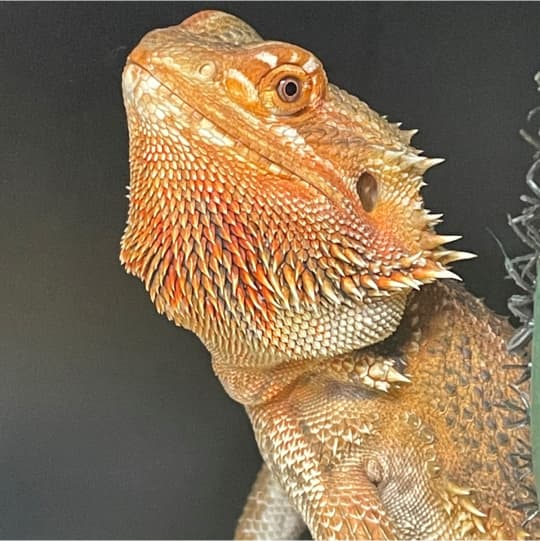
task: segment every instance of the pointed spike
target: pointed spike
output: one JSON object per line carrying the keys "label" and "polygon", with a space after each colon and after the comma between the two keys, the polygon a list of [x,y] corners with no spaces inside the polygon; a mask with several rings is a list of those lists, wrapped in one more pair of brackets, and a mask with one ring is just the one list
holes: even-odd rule
{"label": "pointed spike", "polygon": [[424,171],[424,172],[431,168],[444,162],[446,160],[443,158],[425,158],[422,167]]}
{"label": "pointed spike", "polygon": [[378,291],[379,289],[378,285],[377,284],[370,275],[361,275],[360,278],[361,285],[368,288]]}
{"label": "pointed spike", "polygon": [[409,130],[402,130],[401,132],[403,135],[403,137],[407,143],[410,143],[413,137],[417,134],[419,130],[417,129],[411,129]]}
{"label": "pointed spike", "polygon": [[245,287],[244,290],[246,294],[249,298],[252,303],[257,310],[258,314],[268,321],[265,308],[261,303],[259,298],[259,294],[257,290],[255,290],[250,287]]}
{"label": "pointed spike", "polygon": [[425,219],[428,224],[432,227],[433,227],[437,225],[442,222],[443,214],[441,213],[432,213],[426,212],[424,216]]}
{"label": "pointed spike", "polygon": [[443,500],[442,505],[443,503],[443,507],[447,514],[450,515],[453,509],[453,506],[451,502],[447,500]]}
{"label": "pointed spike", "polygon": [[393,383],[409,383],[412,381],[405,375],[400,373],[399,371],[392,367],[390,367],[387,374],[386,378],[388,382]]}
{"label": "pointed spike", "polygon": [[417,264],[421,266],[425,265],[425,261],[421,261],[422,256],[424,252],[422,250],[411,256],[406,256],[400,259],[399,264],[404,268],[408,268],[415,264]]}
{"label": "pointed spike", "polygon": [[456,261],[469,260],[478,257],[476,254],[469,252],[463,251],[441,250],[434,253],[433,256],[439,261],[445,264],[448,264]]}
{"label": "pointed spike", "polygon": [[384,160],[389,162],[391,163],[396,162],[402,160],[404,155],[405,155],[405,151],[403,150],[385,150],[383,156]]}
{"label": "pointed spike", "polygon": [[304,292],[308,298],[311,302],[315,302],[317,298],[317,283],[314,278],[312,274],[309,270],[305,269],[301,275],[301,279]]}
{"label": "pointed spike", "polygon": [[456,274],[452,272],[447,269],[441,268],[419,268],[412,271],[413,278],[420,280],[424,282],[428,282],[432,281],[436,279],[453,279],[461,281],[461,278]]}
{"label": "pointed spike", "polygon": [[341,246],[337,244],[331,244],[329,248],[329,252],[331,256],[338,260],[348,263],[350,263],[349,259],[345,255]]}
{"label": "pointed spike", "polygon": [[287,309],[291,308],[287,297],[284,292],[282,287],[276,274],[270,272],[268,275],[269,281],[272,285],[272,289],[275,294],[285,308]]}
{"label": "pointed spike", "polygon": [[351,248],[346,248],[342,251],[345,256],[349,261],[351,263],[359,267],[364,268],[367,266],[366,262],[359,254],[359,253]]}
{"label": "pointed spike", "polygon": [[433,276],[438,279],[454,279],[460,281],[462,281],[461,277],[451,271],[447,269],[442,269],[437,271],[433,271]]}
{"label": "pointed spike", "polygon": [[487,533],[484,525],[480,518],[474,515],[473,514],[472,519],[473,521],[478,531],[479,531],[483,534]]}
{"label": "pointed spike", "polygon": [[474,528],[474,523],[470,520],[465,520],[461,525],[460,535],[460,539],[465,539],[468,533],[469,534]]}
{"label": "pointed spike", "polygon": [[276,308],[281,309],[282,307],[276,295],[274,294],[273,289],[268,289],[264,286],[261,291],[261,293],[266,302]]}
{"label": "pointed spike", "polygon": [[438,239],[442,240],[441,241],[440,244],[445,244],[453,242],[462,239],[462,235],[437,235]]}
{"label": "pointed spike", "polygon": [[364,296],[364,292],[356,286],[351,277],[346,277],[341,279],[340,285],[342,290],[348,295],[358,300],[362,300]]}
{"label": "pointed spike", "polygon": [[332,283],[326,278],[321,281],[320,286],[321,291],[326,298],[332,302],[336,304],[340,304],[341,300],[337,294]]}
{"label": "pointed spike", "polygon": [[378,285],[384,289],[390,289],[388,288],[401,290],[402,289],[408,289],[409,286],[401,281],[395,280],[396,279],[386,278],[384,277],[380,279],[379,278]]}
{"label": "pointed spike", "polygon": [[485,518],[487,515],[477,508],[473,503],[468,497],[465,496],[460,499],[460,503],[463,508],[473,515],[481,518]]}
{"label": "pointed spike", "polygon": [[373,388],[380,391],[384,392],[388,392],[390,390],[390,386],[388,382],[377,380],[373,382]]}
{"label": "pointed spike", "polygon": [[433,249],[438,247],[461,239],[463,237],[459,235],[441,235],[428,233],[423,236],[422,242],[423,246],[427,249]]}
{"label": "pointed spike", "polygon": [[331,244],[329,250],[330,255],[336,259],[351,265],[355,265],[364,268],[367,266],[366,261],[360,256],[358,252],[353,249],[348,247],[344,247],[336,244]]}
{"label": "pointed spike", "polygon": [[284,264],[282,268],[282,272],[286,282],[289,288],[289,291],[295,304],[298,305],[299,303],[299,298],[295,273],[292,267],[288,264]]}
{"label": "pointed spike", "polygon": [[448,492],[452,495],[463,496],[467,496],[471,494],[471,489],[459,486],[451,481],[447,481],[447,488]]}
{"label": "pointed spike", "polygon": [[401,160],[406,166],[411,167],[423,169],[421,166],[427,159],[427,158],[410,153],[408,153],[403,155]]}
{"label": "pointed spike", "polygon": [[[258,282],[268,289],[272,290],[273,286],[270,282],[267,277],[267,272],[266,272],[264,267],[259,263],[258,263],[254,273],[253,275]],[[218,246],[220,245],[216,245],[214,246]]]}
{"label": "pointed spike", "polygon": [[368,368],[368,375],[373,379],[382,379],[387,377],[389,367],[386,363],[382,362],[377,362]]}
{"label": "pointed spike", "polygon": [[412,278],[408,276],[404,275],[403,277],[402,275],[401,281],[413,289],[418,290],[420,289],[421,282]]}

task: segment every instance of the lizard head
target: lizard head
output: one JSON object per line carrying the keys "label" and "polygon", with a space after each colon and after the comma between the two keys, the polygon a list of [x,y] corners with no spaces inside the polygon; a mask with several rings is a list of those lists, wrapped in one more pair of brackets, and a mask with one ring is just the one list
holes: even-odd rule
{"label": "lizard head", "polygon": [[264,40],[248,25],[230,14],[205,10],[179,25],[149,32],[129,55],[123,77],[123,92],[129,127],[131,180],[128,224],[122,240],[121,259],[127,270],[143,279],[158,310],[180,324],[196,331],[215,355],[228,346],[228,355],[249,351],[267,359],[333,355],[381,341],[397,329],[409,291],[436,279],[455,277],[445,265],[469,254],[444,249],[444,243],[457,238],[435,234],[434,227],[440,217],[426,212],[420,192],[425,171],[440,160],[425,158],[409,144],[412,134],[387,121],[358,99],[329,83],[322,65],[313,54],[295,45]]}

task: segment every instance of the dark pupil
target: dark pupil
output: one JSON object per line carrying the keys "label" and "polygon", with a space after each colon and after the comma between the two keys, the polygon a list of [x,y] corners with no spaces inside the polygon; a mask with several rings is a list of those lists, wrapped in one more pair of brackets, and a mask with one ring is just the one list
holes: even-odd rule
{"label": "dark pupil", "polygon": [[287,82],[284,89],[285,93],[288,97],[294,97],[298,90],[297,84],[292,81],[288,81],[290,82]]}

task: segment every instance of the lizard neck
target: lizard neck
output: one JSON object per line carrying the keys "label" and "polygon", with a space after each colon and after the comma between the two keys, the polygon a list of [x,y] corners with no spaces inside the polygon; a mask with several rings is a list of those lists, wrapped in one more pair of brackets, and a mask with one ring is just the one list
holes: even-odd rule
{"label": "lizard neck", "polygon": [[213,357],[212,362],[213,369],[228,395],[234,400],[246,406],[252,406],[267,402],[275,398],[297,382],[302,376],[312,370],[316,370],[321,361],[311,360],[302,360],[283,363],[273,367],[265,368],[250,366],[240,366],[224,362]]}
{"label": "lizard neck", "polygon": [[399,356],[388,356],[387,348],[393,346],[387,342],[326,359],[307,359],[292,361],[268,368],[241,366],[220,361],[213,357],[212,364],[214,371],[224,388],[231,397],[248,408],[262,405],[286,395],[296,387],[305,385],[307,381],[314,378],[331,388],[336,383],[353,387],[359,392],[371,393],[376,392],[384,393],[403,384],[409,383],[409,379],[403,372],[405,364]]}

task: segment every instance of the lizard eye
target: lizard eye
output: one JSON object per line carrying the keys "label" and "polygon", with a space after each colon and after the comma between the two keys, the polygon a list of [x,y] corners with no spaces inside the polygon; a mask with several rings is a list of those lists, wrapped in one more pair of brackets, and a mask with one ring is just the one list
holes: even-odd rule
{"label": "lizard eye", "polygon": [[299,114],[308,108],[316,105],[324,95],[326,87],[326,79],[322,68],[316,69],[312,72],[307,72],[303,67],[292,64],[281,64],[266,73],[259,81],[257,86],[258,94],[258,102],[264,112],[280,116]]}
{"label": "lizard eye", "polygon": [[369,213],[375,208],[378,196],[378,184],[376,179],[368,172],[364,172],[359,177],[356,183],[356,189],[362,205],[365,211]]}
{"label": "lizard eye", "polygon": [[277,92],[280,98],[285,102],[293,102],[297,100],[300,96],[301,92],[301,83],[297,78],[293,77],[285,77],[278,82],[277,88]]}

